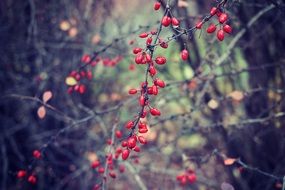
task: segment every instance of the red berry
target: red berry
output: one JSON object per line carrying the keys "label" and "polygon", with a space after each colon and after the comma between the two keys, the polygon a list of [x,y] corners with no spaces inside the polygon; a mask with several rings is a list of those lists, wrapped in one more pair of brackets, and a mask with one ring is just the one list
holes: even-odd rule
{"label": "red berry", "polygon": [[17,178],[22,178],[26,176],[27,174],[28,173],[24,170],[19,170],[17,173]]}
{"label": "red berry", "polygon": [[79,85],[78,84],[74,86],[74,91],[78,91],[79,89]]}
{"label": "red berry", "polygon": [[105,172],[105,171],[104,167],[99,167],[98,169],[98,173],[102,173],[101,174]]}
{"label": "red berry", "polygon": [[128,147],[131,149],[135,147],[136,145],[136,140],[132,137],[131,136],[128,140]]}
{"label": "red berry", "polygon": [[195,174],[193,173],[191,174],[189,174],[188,177],[189,183],[191,184],[195,182],[196,182],[197,178]]}
{"label": "red berry", "polygon": [[34,150],[33,153],[33,157],[37,159],[40,159],[41,157],[41,152],[38,150]]}
{"label": "red berry", "polygon": [[141,38],[146,38],[148,35],[149,34],[145,32],[143,33],[142,33],[138,36]]}
{"label": "red berry", "polygon": [[183,186],[187,184],[187,179],[186,175],[183,175],[180,181],[180,184],[183,185]]}
{"label": "red berry", "polygon": [[116,173],[114,171],[110,171],[109,174],[110,177],[115,178],[116,178]]}
{"label": "red berry", "polygon": [[165,41],[160,41],[162,42],[159,42],[161,47],[165,49],[168,48],[168,43],[164,42]]}
{"label": "red berry", "polygon": [[139,48],[137,47],[133,49],[133,53],[136,54],[140,53],[142,50],[142,48]]}
{"label": "red berry", "polygon": [[207,33],[213,33],[216,29],[216,25],[212,24],[211,23],[207,29]]}
{"label": "red berry", "polygon": [[143,145],[147,143],[146,139],[142,136],[138,136],[138,140],[142,145],[143,143]]}
{"label": "red berry", "polygon": [[136,94],[137,92],[137,90],[135,89],[130,89],[129,92],[129,94]]}
{"label": "red berry", "polygon": [[218,9],[216,7],[212,7],[210,11],[210,15],[212,16],[216,14]]}
{"label": "red berry", "polygon": [[126,149],[122,151],[122,159],[125,160],[129,157],[130,151],[127,149]]}
{"label": "red berry", "polygon": [[119,170],[122,174],[125,170],[125,166],[124,165],[120,165],[119,168]]}
{"label": "red berry", "polygon": [[147,114],[147,111],[143,110],[143,111],[140,117],[143,118],[145,118]]}
{"label": "red berry", "polygon": [[69,75],[73,77],[75,77],[77,75],[77,71],[71,71],[71,73]]}
{"label": "red berry", "polygon": [[135,65],[134,64],[130,64],[129,67],[130,72],[131,71],[135,70]]}
{"label": "red berry", "polygon": [[147,133],[148,131],[148,129],[146,128],[141,128],[140,130],[139,128],[139,133]]}
{"label": "red berry", "polygon": [[117,138],[121,138],[122,136],[122,132],[120,130],[116,130],[115,134]]}
{"label": "red berry", "polygon": [[128,121],[126,125],[124,126],[128,129],[132,129],[130,128],[134,127],[134,122],[132,121]]}
{"label": "red berry", "polygon": [[128,143],[126,143],[128,142],[124,140],[125,141],[122,141],[121,145],[123,146],[121,147],[126,147]]}
{"label": "red berry", "polygon": [[224,32],[228,33],[229,35],[232,31],[232,27],[228,25],[224,25],[223,28]]}
{"label": "red berry", "polygon": [[86,86],[84,84],[80,84],[79,87],[79,92],[80,94],[84,94],[86,91]]}
{"label": "red berry", "polygon": [[117,147],[116,152],[116,153],[120,154],[122,151],[123,150],[119,147]]}
{"label": "red berry", "polygon": [[158,56],[157,58],[156,56],[155,62],[160,65],[162,65],[166,63],[166,58],[162,56]]}
{"label": "red berry", "polygon": [[158,89],[156,85],[153,85],[152,87],[152,91],[153,95],[157,95],[158,93]]}
{"label": "red berry", "polygon": [[94,169],[100,165],[100,161],[98,160],[96,160],[91,163],[91,167]]}
{"label": "red berry", "polygon": [[153,29],[151,32],[152,35],[156,35],[157,33],[157,29]]}
{"label": "red berry", "polygon": [[171,21],[172,21],[170,17],[166,16],[164,16],[161,22],[164,27],[168,27],[171,23]]}
{"label": "red berry", "polygon": [[81,61],[84,63],[89,63],[91,60],[91,56],[87,54],[86,54],[82,56]]}
{"label": "red berry", "polygon": [[139,164],[139,159],[137,157],[134,161],[135,164]]}
{"label": "red berry", "polygon": [[159,10],[161,5],[159,2],[155,2],[154,6],[154,10]]}
{"label": "red berry", "polygon": [[144,58],[142,54],[138,54],[135,58],[135,62],[138,64],[142,64],[143,60],[143,58]]}
{"label": "red berry", "polygon": [[75,76],[75,78],[78,82],[81,78],[81,77],[79,73],[78,72]]}
{"label": "red berry", "polygon": [[197,29],[201,29],[203,24],[203,22],[201,21],[197,23],[196,26]]}
{"label": "red berry", "polygon": [[86,72],[86,76],[88,80],[91,80],[92,78],[92,71],[89,70]]}
{"label": "red berry", "polygon": [[219,30],[217,33],[217,36],[218,40],[223,41],[224,39],[224,31],[223,30]]}
{"label": "red berry", "polygon": [[151,108],[150,111],[151,115],[156,116],[160,116],[161,114],[159,110],[155,108]]}
{"label": "red berry", "polygon": [[146,128],[147,127],[145,123],[139,122],[138,127],[139,129]]}
{"label": "red berry", "polygon": [[80,74],[83,79],[86,75],[85,71],[81,71]]}
{"label": "red berry", "polygon": [[165,86],[165,82],[162,80],[158,78],[157,77],[154,81],[154,84],[160,87],[160,88],[164,88]]}
{"label": "red berry", "polygon": [[171,21],[173,26],[179,26],[180,23],[178,19],[174,17],[171,19]]}
{"label": "red berry", "polygon": [[180,174],[182,175],[177,175],[176,178],[177,181],[181,181],[184,175],[185,174]]}
{"label": "red berry", "polygon": [[219,17],[219,21],[222,25],[226,20],[227,22],[228,17],[229,16],[225,13],[222,13]]}
{"label": "red berry", "polygon": [[218,17],[223,13],[218,9],[216,13],[216,14]]}
{"label": "red berry", "polygon": [[186,61],[188,59],[189,55],[188,51],[185,49],[183,50],[182,50],[180,55],[182,60]]}
{"label": "red berry", "polygon": [[152,87],[148,87],[147,92],[148,94],[152,95],[153,94],[153,90]]}
{"label": "red berry", "polygon": [[142,106],[146,105],[145,104],[145,99],[143,95],[141,95],[139,99],[139,104]]}
{"label": "red berry", "polygon": [[152,37],[148,37],[150,38],[147,38],[146,43],[147,45],[151,45],[152,41]]}
{"label": "red berry", "polygon": [[133,150],[136,152],[140,152],[140,147],[136,146],[136,148],[135,146]]}
{"label": "red berry", "polygon": [[148,83],[146,82],[142,82],[141,85],[142,90],[143,88],[147,87]]}
{"label": "red berry", "polygon": [[107,139],[107,144],[110,145],[112,144],[112,139]]}
{"label": "red berry", "polygon": [[149,63],[152,62],[152,59],[150,54],[146,53],[145,56],[146,63],[147,62]]}
{"label": "red berry", "polygon": [[149,68],[149,72],[151,76],[154,76],[157,72],[154,66],[151,65]]}
{"label": "red berry", "polygon": [[32,184],[36,184],[37,180],[35,176],[33,175],[32,175],[28,177],[28,182]]}

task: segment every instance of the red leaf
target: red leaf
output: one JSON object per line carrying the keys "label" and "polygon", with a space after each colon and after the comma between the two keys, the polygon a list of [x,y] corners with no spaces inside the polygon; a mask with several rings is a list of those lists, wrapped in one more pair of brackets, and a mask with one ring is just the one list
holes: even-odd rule
{"label": "red leaf", "polygon": [[224,160],[224,164],[228,166],[234,164],[236,160],[235,158],[227,158]]}
{"label": "red leaf", "polygon": [[50,91],[45,91],[43,95],[43,102],[45,103],[52,98],[52,92]]}
{"label": "red leaf", "polygon": [[46,110],[44,106],[40,106],[38,109],[37,113],[39,118],[42,119],[44,118],[46,114]]}

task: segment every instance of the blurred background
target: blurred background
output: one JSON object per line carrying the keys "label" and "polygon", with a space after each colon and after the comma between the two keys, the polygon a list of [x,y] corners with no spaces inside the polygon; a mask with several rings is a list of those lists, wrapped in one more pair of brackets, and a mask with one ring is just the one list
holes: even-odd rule
{"label": "blurred background", "polygon": [[[97,171],[90,168],[90,164],[97,159],[104,161],[104,155],[108,152],[107,140],[111,138],[113,126],[125,132],[124,127],[125,122],[131,119],[139,110],[137,99],[128,95],[129,88],[137,88],[144,79],[145,67],[134,63],[132,47],[144,47],[145,42],[138,38],[138,34],[157,28],[163,13],[163,5],[160,11],[153,11],[154,1],[148,0],[27,0],[23,1],[9,0],[1,0],[0,5],[0,61],[1,98],[0,105],[0,184],[0,189],[91,189],[103,180]],[[151,104],[161,110],[161,117],[147,117],[150,129],[146,136],[149,143],[143,147],[140,153],[135,154],[127,161],[118,160],[118,165],[122,165],[126,168],[124,173],[117,172],[117,179],[107,178],[106,189],[177,189],[210,190],[221,189],[221,184],[226,183],[230,184],[237,190],[265,190],[282,189],[282,178],[285,173],[285,104],[284,100],[285,82],[285,2],[280,0],[261,0],[257,1],[229,0],[225,7],[230,18],[228,23],[234,28],[232,34],[226,36],[224,42],[219,42],[216,37],[205,32],[206,26],[191,38],[184,36],[170,43],[167,49],[156,48],[155,55],[164,55],[168,61],[166,65],[158,67],[158,77],[166,81],[167,87],[160,90],[160,94],[152,99]],[[181,26],[189,28],[195,25],[218,2],[211,0],[171,0],[172,13],[181,20]],[[84,54],[91,54],[98,51],[100,60],[93,64],[82,69],[92,71],[92,79],[80,81],[87,87],[85,93],[68,93],[68,86],[65,81],[70,72],[78,69],[83,65],[80,60]],[[190,168],[197,174],[197,182],[184,186],[179,185],[176,176]],[[17,179],[16,172],[22,168],[37,176],[37,183],[33,185],[24,180]],[[237,163],[225,166],[221,155],[232,158],[238,158],[249,166],[273,175],[268,176]],[[38,109],[42,104],[42,94],[47,91],[52,91],[44,119],[39,118]],[[190,59],[186,62],[180,60],[180,51],[184,48],[185,44],[190,53]],[[42,160],[35,160],[32,154],[35,149],[43,150]],[[168,28],[162,31],[161,37],[166,39],[176,32]]]}

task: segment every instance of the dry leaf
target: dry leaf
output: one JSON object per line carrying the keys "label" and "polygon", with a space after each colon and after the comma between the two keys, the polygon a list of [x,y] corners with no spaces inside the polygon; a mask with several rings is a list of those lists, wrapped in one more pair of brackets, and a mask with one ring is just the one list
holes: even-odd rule
{"label": "dry leaf", "polygon": [[75,78],[70,76],[66,78],[65,83],[69,86],[73,86],[77,84],[77,82]]}
{"label": "dry leaf", "polygon": [[228,166],[234,164],[236,160],[235,158],[228,158],[224,160],[224,164]]}
{"label": "dry leaf", "polygon": [[93,161],[98,160],[98,157],[96,153],[94,152],[87,152],[86,156],[87,158],[90,162],[95,162]]}
{"label": "dry leaf", "polygon": [[241,101],[244,97],[243,93],[240,91],[235,91],[231,92],[228,96],[232,98],[233,100],[237,101]]}
{"label": "dry leaf", "polygon": [[92,38],[91,42],[92,40],[92,44],[98,44],[101,40],[101,38],[99,34],[95,34]]}
{"label": "dry leaf", "polygon": [[224,190],[235,190],[233,186],[231,184],[224,182],[221,184],[221,189]]}
{"label": "dry leaf", "polygon": [[189,3],[183,0],[179,0],[178,3],[178,7],[183,8],[184,8],[188,7]]}
{"label": "dry leaf", "polygon": [[43,102],[45,103],[52,98],[52,92],[50,91],[45,91],[43,95]]}
{"label": "dry leaf", "polygon": [[46,110],[44,106],[40,106],[38,109],[37,113],[39,118],[42,119],[44,118],[46,114]]}
{"label": "dry leaf", "polygon": [[72,27],[68,32],[68,35],[72,38],[76,37],[78,33],[78,29],[76,27]]}
{"label": "dry leaf", "polygon": [[195,90],[197,87],[197,81],[194,79],[192,79],[188,84],[189,89],[191,90]]}
{"label": "dry leaf", "polygon": [[219,104],[216,100],[212,99],[208,102],[208,106],[212,109],[217,109],[219,105]]}

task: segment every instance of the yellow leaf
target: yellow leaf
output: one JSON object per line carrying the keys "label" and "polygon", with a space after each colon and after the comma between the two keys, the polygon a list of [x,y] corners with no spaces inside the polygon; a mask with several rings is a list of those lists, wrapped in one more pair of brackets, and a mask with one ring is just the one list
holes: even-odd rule
{"label": "yellow leaf", "polygon": [[224,160],[224,164],[228,166],[234,164],[236,160],[235,158],[227,158]]}
{"label": "yellow leaf", "polygon": [[52,92],[50,91],[46,91],[45,93],[44,91],[43,98],[43,102],[45,103],[52,98]]}
{"label": "yellow leaf", "polygon": [[75,78],[70,76],[66,78],[65,83],[70,86],[73,86],[77,84],[77,82]]}
{"label": "yellow leaf", "polygon": [[208,106],[212,109],[217,109],[219,106],[219,104],[216,100],[212,99],[208,102]]}
{"label": "yellow leaf", "polygon": [[46,110],[44,106],[40,106],[37,112],[39,118],[42,119],[44,118],[46,114]]}
{"label": "yellow leaf", "polygon": [[64,31],[65,31],[69,30],[71,26],[69,22],[67,21],[62,21],[60,24],[60,29]]}

